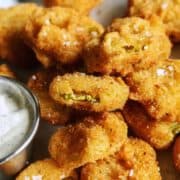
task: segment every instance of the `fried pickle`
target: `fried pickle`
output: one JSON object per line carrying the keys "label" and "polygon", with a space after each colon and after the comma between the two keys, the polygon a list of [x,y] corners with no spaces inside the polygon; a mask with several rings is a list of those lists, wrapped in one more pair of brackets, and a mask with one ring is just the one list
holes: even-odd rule
{"label": "fried pickle", "polygon": [[155,119],[161,121],[161,120],[172,121],[180,121],[180,65],[180,60],[165,60],[163,61],[159,61],[157,65],[152,66],[146,70],[141,70],[135,71],[129,74],[125,79],[126,83],[130,86],[130,99],[140,102],[145,108],[149,114],[151,116]]}
{"label": "fried pickle", "polygon": [[0,76],[6,76],[11,78],[15,78],[15,75],[11,70],[6,64],[1,64],[0,67]]}
{"label": "fried pickle", "polygon": [[77,175],[75,171],[73,171],[69,173],[68,170],[66,173],[66,170],[59,168],[57,164],[54,160],[50,159],[44,159],[46,160],[41,160],[34,163],[33,163],[20,173],[16,180],[27,180],[25,179],[32,180],[36,179],[47,180],[64,180],[68,178],[69,178],[72,180],[78,180],[78,179]]}
{"label": "fried pickle", "polygon": [[123,114],[126,121],[128,125],[133,131],[137,136],[143,139],[149,143],[154,147],[157,149],[166,149],[173,142],[175,135],[179,133],[180,131],[180,122],[160,121],[156,121],[149,116],[146,112],[144,108],[139,104],[137,102],[129,101],[126,105],[123,111]]}
{"label": "fried pickle", "polygon": [[31,49],[25,44],[21,36],[26,23],[29,17],[37,7],[35,4],[25,3],[27,4],[22,4],[6,9],[0,9],[0,58],[7,61],[12,64],[21,67],[29,67],[35,64],[36,60],[35,55]]}
{"label": "fried pickle", "polygon": [[80,15],[80,14],[71,8],[55,7],[53,8],[39,8],[33,13],[31,17],[28,21],[25,28],[24,35],[25,40],[28,45],[33,49],[36,54],[38,60],[46,67],[52,66],[57,63],[66,64],[72,64],[80,60],[83,48],[88,41],[99,36],[103,31],[103,27],[88,17]]}
{"label": "fried pickle", "polygon": [[84,59],[86,67],[88,72],[91,73],[95,72],[103,74],[120,74],[122,77],[133,71],[137,68],[147,68],[161,59],[165,59],[169,57],[171,50],[171,44],[168,38],[165,33],[165,29],[161,21],[156,17],[151,18],[149,21],[136,17],[126,17],[128,18],[115,19],[100,39],[96,38],[88,42],[84,51]]}
{"label": "fried pickle", "polygon": [[90,116],[83,119],[83,121],[76,124],[61,128],[51,137],[49,145],[49,151],[52,158],[57,161],[60,167],[66,169],[73,170],[71,169],[77,168],[89,162],[93,162],[97,160],[105,157],[116,152],[121,146],[127,138],[127,127],[121,115],[122,114],[108,113],[101,114]]}
{"label": "fried pickle", "polygon": [[99,112],[104,111],[112,111],[118,109],[122,109],[124,105],[127,100],[129,93],[129,89],[120,77],[118,78],[114,78],[109,76],[97,77],[91,75],[87,75],[83,73],[74,73],[72,74],[66,74],[63,76],[57,76],[52,82],[50,86],[50,94],[53,99],[63,105],[67,105],[67,106],[75,108],[79,110],[83,110]]}
{"label": "fried pickle", "polygon": [[89,0],[91,1],[87,0],[44,0],[44,2],[45,6],[49,7],[56,6],[68,7],[72,8],[76,10],[82,14],[89,14],[92,9],[102,2],[102,0]]}
{"label": "fried pickle", "polygon": [[107,157],[101,160],[99,160],[94,163],[89,163],[83,167],[82,166],[81,175],[81,180],[120,180],[127,179],[148,180],[161,180],[161,176],[159,170],[158,164],[156,160],[156,154],[152,147],[148,144],[143,141],[138,139],[130,138],[116,154],[112,156]]}
{"label": "fried pickle", "polygon": [[70,119],[70,109],[69,109],[58,104],[51,98],[48,91],[49,91],[49,85],[52,80],[58,73],[55,69],[49,69],[47,70],[42,70],[38,72],[30,77],[28,83],[28,87],[31,89],[38,99],[40,104],[40,110],[42,119],[47,121],[53,124],[58,124],[63,125],[69,121]]}
{"label": "fried pickle", "polygon": [[174,42],[180,42],[180,0],[158,0],[154,1],[150,0],[129,0],[129,15],[133,16],[137,16],[148,19],[149,18],[153,15],[155,14],[161,18],[166,27],[166,31],[169,36],[171,37]]}

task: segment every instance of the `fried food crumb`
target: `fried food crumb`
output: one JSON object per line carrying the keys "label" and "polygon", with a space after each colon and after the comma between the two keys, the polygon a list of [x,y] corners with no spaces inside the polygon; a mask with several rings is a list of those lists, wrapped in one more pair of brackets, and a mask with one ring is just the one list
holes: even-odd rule
{"label": "fried food crumb", "polygon": [[12,64],[19,67],[30,67],[34,65],[35,65],[36,61],[35,55],[31,49],[25,44],[23,39],[21,36],[26,23],[33,11],[39,7],[32,3],[27,3],[25,4],[20,4],[10,8],[6,9],[0,9],[0,58],[7,61]]}
{"label": "fried food crumb", "polygon": [[129,74],[125,79],[126,83],[130,86],[130,94],[129,99],[139,102],[143,105],[151,117],[159,121],[163,120],[168,121],[180,121],[179,117],[180,115],[180,61],[174,59],[172,60],[166,60],[160,61],[156,64],[147,69],[143,70],[143,69],[135,71]]}
{"label": "fried food crumb", "polygon": [[63,169],[59,168],[57,164],[54,160],[50,159],[44,159],[46,160],[41,160],[34,163],[33,163],[20,173],[16,179],[17,180],[62,180],[67,178],[71,178],[73,180],[78,180],[76,172],[74,171],[69,172]]}
{"label": "fried food crumb", "polygon": [[44,2],[45,6],[49,7],[56,6],[68,7],[72,8],[76,10],[82,14],[89,14],[91,10],[102,2],[102,0],[75,0],[71,1],[73,0],[44,0]]}
{"label": "fried food crumb", "polygon": [[110,113],[104,113],[100,115],[90,116],[83,119],[83,121],[76,124],[61,128],[51,137],[49,145],[49,151],[52,158],[57,161],[58,165],[62,168],[71,170],[79,167],[89,162],[93,162],[96,160],[101,159],[107,156],[116,152],[123,144],[127,137],[127,127],[123,120],[123,118],[120,114]]}
{"label": "fried food crumb", "polygon": [[65,64],[71,64],[75,63],[81,59],[81,55],[85,45],[91,39],[99,37],[104,31],[102,26],[93,20],[89,17],[83,16],[71,8],[54,7],[52,8],[39,8],[32,14],[30,18],[27,22],[23,36],[27,44],[33,49],[36,54],[38,60],[46,67],[54,66],[56,63]]}
{"label": "fried food crumb", "polygon": [[138,137],[143,139],[153,146],[154,148],[159,149],[166,149],[170,146],[173,141],[175,137],[180,131],[180,123],[176,121],[175,122],[167,121],[157,121],[150,117],[142,106],[143,105],[136,103],[138,102],[129,101],[123,110],[123,114],[126,121],[130,129],[134,130],[133,131]]}
{"label": "fried food crumb", "polygon": [[49,87],[50,83],[55,76],[58,75],[58,71],[57,70],[53,68],[54,69],[44,69],[40,71],[39,71],[31,76],[28,81],[28,86],[36,96],[38,98],[40,106],[40,110],[42,119],[47,121],[53,124],[64,125],[69,121],[70,121],[70,109],[59,104],[54,101],[50,96],[48,90],[49,92]]}
{"label": "fried food crumb", "polygon": [[155,14],[160,17],[161,21],[162,20],[166,27],[166,31],[167,33],[174,42],[180,42],[180,0],[158,0],[154,1],[150,0],[129,0],[129,15],[133,16],[137,16],[148,19]]}
{"label": "fried food crumb", "polygon": [[0,67],[0,76],[6,76],[11,78],[15,78],[15,75],[12,71],[8,66],[9,65],[3,64],[1,64]]}
{"label": "fried food crumb", "polygon": [[83,167],[82,166],[81,175],[81,180],[95,180],[93,179],[100,180],[112,180],[133,179],[144,180],[142,179],[151,180],[161,180],[161,176],[159,170],[158,164],[156,160],[156,154],[152,147],[148,144],[143,141],[138,139],[131,138],[127,140],[127,141],[122,147],[116,154],[97,161],[94,163],[89,163]]}
{"label": "fried food crumb", "polygon": [[129,89],[120,77],[116,78],[110,77],[111,76],[106,76],[98,77],[90,75],[87,75],[83,73],[74,73],[72,74],[66,74],[63,76],[57,76],[52,82],[50,86],[50,94],[53,99],[63,105],[67,105],[67,106],[75,108],[79,110],[83,110],[99,112],[104,111],[112,111],[118,109],[122,109],[127,100],[129,93]]}
{"label": "fried food crumb", "polygon": [[156,17],[151,18],[149,21],[136,17],[126,17],[128,18],[115,19],[102,36],[102,37],[94,39],[88,42],[85,49],[84,54],[84,59],[87,70],[90,73],[96,72],[102,74],[118,74],[125,77],[128,73],[132,72],[136,69],[142,69],[151,67],[151,65],[162,59],[166,59],[169,57],[171,50],[171,44],[168,38],[165,33],[165,29],[161,21]]}

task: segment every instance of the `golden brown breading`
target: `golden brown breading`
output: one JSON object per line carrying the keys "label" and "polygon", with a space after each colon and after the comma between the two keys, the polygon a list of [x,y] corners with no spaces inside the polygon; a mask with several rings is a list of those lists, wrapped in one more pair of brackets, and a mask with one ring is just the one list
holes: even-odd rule
{"label": "golden brown breading", "polygon": [[51,157],[57,161],[60,167],[71,170],[79,167],[89,162],[93,162],[97,160],[105,157],[116,152],[121,146],[125,141],[127,137],[127,127],[125,123],[121,114],[109,113],[103,113],[105,114],[91,116],[84,118],[83,121],[71,126],[61,128],[54,134],[50,140],[49,146],[49,150]]}
{"label": "golden brown breading", "polygon": [[163,22],[166,26],[166,30],[168,34],[172,39],[172,40],[176,42],[180,42],[180,0],[157,0],[155,1],[151,0],[129,0],[129,15],[133,16],[137,16],[149,19],[152,15],[157,14],[162,20]]}
{"label": "golden brown breading", "polygon": [[70,174],[67,170],[67,172],[63,169],[59,168],[57,164],[54,160],[50,159],[44,159],[46,160],[41,160],[34,163],[33,163],[20,173],[16,180],[27,180],[25,179],[32,180],[36,180],[34,179],[43,180],[64,180],[69,178],[72,180],[76,180],[78,179],[77,174],[75,171],[70,172]]}
{"label": "golden brown breading", "polygon": [[159,61],[157,65],[152,66],[152,67],[146,70],[141,70],[135,71],[129,74],[125,79],[130,88],[130,99],[140,102],[145,108],[149,114],[151,116],[157,120],[162,120],[180,121],[180,84],[180,60],[165,60],[163,61]]}
{"label": "golden brown breading", "polygon": [[52,80],[55,76],[59,74],[57,70],[56,72],[56,69],[48,69],[46,70],[42,70],[31,76],[28,82],[28,87],[31,89],[38,99],[40,104],[40,108],[41,114],[42,119],[47,121],[53,124],[59,124],[63,125],[69,121],[70,119],[70,109],[69,109],[58,104],[51,98],[48,91],[49,91],[49,85]]}
{"label": "golden brown breading", "polygon": [[103,27],[88,17],[80,15],[79,13],[74,10],[70,8],[55,7],[53,8],[40,8],[35,11],[28,22],[27,22],[24,34],[24,37],[27,43],[34,50],[39,61],[46,67],[51,66],[58,62],[64,64],[71,64],[77,62],[80,58],[81,54],[86,42],[94,38],[99,36],[103,31]]}
{"label": "golden brown breading", "polygon": [[171,0],[158,0],[154,1],[150,0],[129,0],[129,15],[136,16],[148,19],[149,18],[154,14],[158,15],[160,17],[164,17],[167,11],[168,6]]}
{"label": "golden brown breading", "polygon": [[97,77],[91,75],[87,75],[83,73],[74,73],[72,74],[66,74],[63,76],[57,76],[52,82],[50,86],[50,94],[53,99],[63,105],[65,105],[76,108],[76,109],[83,110],[99,112],[104,111],[112,111],[118,109],[122,109],[127,100],[129,94],[129,90],[128,88],[121,78],[114,78],[109,76]]}
{"label": "golden brown breading", "polygon": [[160,20],[156,17],[151,18],[149,21],[136,17],[131,17],[129,18],[115,19],[112,24],[108,27],[106,31],[100,39],[94,39],[87,43],[85,50],[84,58],[88,73],[97,72],[104,74],[120,74],[122,77],[133,71],[137,68],[147,68],[161,59],[165,59],[169,57],[171,50],[171,44],[167,36],[166,36],[164,27]]}
{"label": "golden brown breading", "polygon": [[44,2],[45,6],[49,7],[56,6],[68,7],[73,8],[82,14],[89,14],[92,9],[96,6],[102,2],[102,0],[44,0]]}
{"label": "golden brown breading", "polygon": [[156,160],[156,154],[152,147],[148,144],[141,140],[131,138],[125,143],[119,152],[112,156],[107,157],[103,160],[99,160],[95,163],[89,163],[82,168],[81,173],[81,180],[120,180],[127,179],[148,180],[161,180],[161,176],[159,170],[158,164]]}
{"label": "golden brown breading", "polygon": [[27,4],[22,4],[6,9],[0,9],[0,58],[6,60],[12,64],[18,66],[24,67],[28,67],[32,65],[36,62],[35,59],[36,59],[34,54],[32,50],[24,43],[22,38],[21,37],[22,32],[25,26],[26,22],[31,14],[38,7],[34,4],[26,3]]}
{"label": "golden brown breading", "polygon": [[6,76],[11,78],[15,78],[15,75],[11,70],[6,64],[1,64],[0,67],[0,76]]}
{"label": "golden brown breading", "polygon": [[180,136],[178,136],[175,141],[175,143],[173,147],[173,157],[174,165],[178,172],[179,171],[180,173]]}
{"label": "golden brown breading", "polygon": [[126,104],[126,105],[123,111],[123,114],[126,121],[129,126],[137,136],[143,139],[149,143],[154,147],[157,149],[164,149],[168,147],[173,142],[175,135],[179,133],[180,131],[180,122],[159,121],[156,121],[149,116],[141,105],[136,102],[131,101]]}

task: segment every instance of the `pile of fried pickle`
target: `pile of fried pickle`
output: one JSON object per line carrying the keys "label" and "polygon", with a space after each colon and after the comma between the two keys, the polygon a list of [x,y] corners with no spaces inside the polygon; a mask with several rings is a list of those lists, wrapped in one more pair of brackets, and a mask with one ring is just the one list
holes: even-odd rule
{"label": "pile of fried pickle", "polygon": [[[32,3],[20,4],[14,7],[0,10],[0,58],[13,65],[24,68],[39,68],[28,80],[27,85],[37,97],[40,103],[41,119],[47,121],[53,125],[63,125],[50,138],[48,149],[50,156],[46,159],[35,162],[31,164],[17,176],[17,180],[30,180],[34,178],[45,180],[63,180],[67,179],[76,180],[121,180],[126,179],[149,180],[158,180],[162,179],[156,157],[156,153],[154,149],[159,150],[167,149],[173,143],[173,158],[176,169],[180,171],[180,134],[180,60],[170,58],[171,50],[173,44],[180,42],[180,0],[160,0],[156,1],[146,0],[129,0],[128,13],[126,17],[114,19],[110,25],[105,28],[89,16],[90,10],[99,4],[102,0],[44,0],[44,7]],[[15,74],[11,71],[7,65],[0,65],[0,74],[15,78]],[[132,131],[129,137],[128,128]]]}

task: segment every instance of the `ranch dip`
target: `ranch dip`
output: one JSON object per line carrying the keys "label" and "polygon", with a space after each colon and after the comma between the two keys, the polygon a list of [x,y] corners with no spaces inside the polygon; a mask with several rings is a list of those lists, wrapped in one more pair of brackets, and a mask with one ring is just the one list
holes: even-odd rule
{"label": "ranch dip", "polygon": [[31,114],[29,109],[28,106],[26,97],[23,95],[22,90],[18,88],[19,87],[15,84],[7,82],[8,83],[4,83],[4,81],[0,79],[0,159],[2,159],[6,157],[17,150],[24,142],[28,134],[31,121],[30,114]]}

